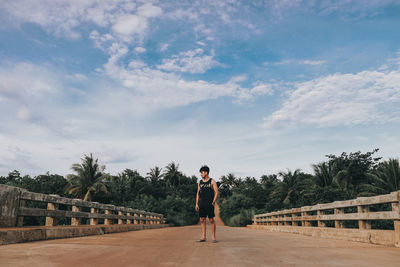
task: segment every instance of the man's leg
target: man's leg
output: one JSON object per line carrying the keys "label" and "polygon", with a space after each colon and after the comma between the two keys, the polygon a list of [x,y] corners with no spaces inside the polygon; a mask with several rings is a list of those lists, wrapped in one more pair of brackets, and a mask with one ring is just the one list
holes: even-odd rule
{"label": "man's leg", "polygon": [[201,225],[201,239],[204,240],[206,239],[206,217],[200,217]]}
{"label": "man's leg", "polygon": [[216,226],[214,218],[209,218],[209,221],[211,225],[212,235],[212,240],[216,240]]}

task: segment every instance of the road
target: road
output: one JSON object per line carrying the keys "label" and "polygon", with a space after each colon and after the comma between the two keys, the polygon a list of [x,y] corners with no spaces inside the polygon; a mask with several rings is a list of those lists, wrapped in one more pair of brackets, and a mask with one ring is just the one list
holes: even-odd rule
{"label": "road", "polygon": [[324,239],[285,233],[275,233],[245,228],[235,228],[224,226],[217,227],[217,235],[218,243],[211,243],[211,232],[207,232],[207,242],[203,243],[194,242],[200,237],[200,225],[177,227],[129,232],[77,238],[52,240],[0,246],[0,266],[111,266],[115,267],[120,266],[325,266],[400,266],[400,249],[340,240]]}

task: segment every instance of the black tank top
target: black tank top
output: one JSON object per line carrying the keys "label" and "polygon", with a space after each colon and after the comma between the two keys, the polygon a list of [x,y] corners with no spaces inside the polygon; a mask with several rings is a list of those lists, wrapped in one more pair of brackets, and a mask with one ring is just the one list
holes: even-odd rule
{"label": "black tank top", "polygon": [[205,182],[202,180],[200,180],[199,184],[200,188],[199,195],[199,206],[203,207],[206,206],[212,205],[213,200],[214,196],[214,191],[211,184],[212,178],[208,178],[210,179],[206,182]]}

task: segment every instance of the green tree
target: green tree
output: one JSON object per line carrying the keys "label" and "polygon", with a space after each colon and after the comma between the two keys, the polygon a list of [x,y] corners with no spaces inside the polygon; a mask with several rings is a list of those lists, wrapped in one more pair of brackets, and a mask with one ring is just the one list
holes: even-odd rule
{"label": "green tree", "polygon": [[362,196],[367,196],[379,194],[386,194],[395,191],[400,190],[400,167],[398,159],[390,159],[387,161],[385,161],[379,164],[377,168],[367,173],[367,182],[359,186],[361,192],[358,194]]}
{"label": "green tree", "polygon": [[146,177],[151,183],[153,185],[157,184],[163,177],[162,168],[161,168],[157,166],[156,165],[153,169],[152,167],[149,172],[148,172]]}
{"label": "green tree", "polygon": [[310,204],[310,200],[309,200],[312,196],[312,190],[313,182],[311,178],[313,176],[306,174],[302,173],[300,169],[297,169],[293,172],[289,170],[286,172],[279,172],[278,174],[282,179],[282,183],[280,183],[280,190],[283,197],[283,204],[289,207],[294,207],[303,205]]}
{"label": "green tree", "polygon": [[236,177],[233,173],[229,173],[229,174],[225,176],[225,175],[221,177],[221,184],[228,186],[229,189],[237,188],[239,187],[241,183],[241,179]]}
{"label": "green tree", "polygon": [[76,163],[71,166],[71,168],[76,174],[67,175],[68,184],[66,188],[66,192],[78,198],[80,198],[86,201],[91,201],[93,196],[102,192],[107,194],[108,190],[104,182],[105,180],[105,176],[104,172],[105,166],[100,166],[98,163],[98,159],[93,159],[92,153],[90,156],[85,155],[81,160],[83,162],[80,164]]}
{"label": "green tree", "polygon": [[129,198],[130,189],[131,182],[128,175],[124,172],[120,173],[116,176],[111,176],[106,177],[106,183],[111,201],[114,205],[123,205]]}
{"label": "green tree", "polygon": [[355,198],[362,189],[358,186],[367,182],[367,173],[376,168],[381,158],[379,157],[373,157],[374,154],[380,150],[375,148],[372,152],[361,153],[361,151],[353,152],[348,154],[344,152],[339,156],[332,155],[328,155],[329,161],[332,165],[333,177],[334,175],[333,182],[343,190],[347,192],[348,198]]}
{"label": "green tree", "polygon": [[313,164],[314,176],[316,185],[320,187],[327,187],[331,186],[334,180],[333,165],[333,161],[328,161],[330,162],[324,162],[317,164]]}
{"label": "green tree", "polygon": [[166,181],[169,186],[175,187],[179,185],[180,183],[181,178],[182,174],[179,170],[179,164],[177,164],[174,162],[172,162],[165,167],[165,170],[163,174]]}

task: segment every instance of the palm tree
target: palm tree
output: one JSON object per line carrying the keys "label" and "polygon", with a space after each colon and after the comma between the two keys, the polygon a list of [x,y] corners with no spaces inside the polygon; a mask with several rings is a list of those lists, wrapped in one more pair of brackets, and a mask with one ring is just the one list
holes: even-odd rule
{"label": "palm tree", "polygon": [[296,169],[293,173],[289,170],[288,169],[287,173],[283,172],[279,172],[278,175],[282,178],[281,189],[284,196],[284,200],[283,201],[284,204],[290,204],[294,203],[297,198],[298,194],[298,175],[300,171],[300,169]]}
{"label": "palm tree", "polygon": [[124,171],[123,173],[119,173],[118,176],[111,176],[107,177],[108,185],[111,194],[117,205],[122,205],[124,201],[127,197],[130,190],[130,180],[126,173]]}
{"label": "palm tree", "polygon": [[289,170],[286,172],[279,172],[278,174],[282,179],[282,183],[280,183],[280,189],[283,196],[283,203],[287,205],[294,206],[298,206],[305,203],[299,203],[299,200],[304,199],[308,197],[312,194],[312,182],[310,178],[306,174],[302,173],[300,169],[296,169],[293,173]]}
{"label": "palm tree", "polygon": [[312,166],[314,170],[315,176],[314,174],[315,182],[316,184],[321,187],[326,187],[331,186],[334,180],[333,166],[332,161],[328,161],[330,162],[325,162],[317,164],[313,164]]}
{"label": "palm tree", "polygon": [[76,163],[71,166],[71,168],[76,174],[67,175],[68,184],[66,188],[66,192],[73,195],[86,201],[91,201],[93,196],[101,192],[108,193],[107,188],[103,181],[105,176],[103,172],[106,166],[100,166],[98,163],[98,159],[94,160],[92,154],[90,156],[84,155],[81,164]]}
{"label": "palm tree", "polygon": [[271,174],[273,175],[262,175],[260,179],[260,182],[262,186],[266,189],[270,189],[275,186],[278,182],[278,179],[276,174]]}
{"label": "palm tree", "polygon": [[227,176],[223,175],[221,178],[221,182],[222,184],[227,186],[231,189],[233,188],[237,188],[241,183],[241,179],[236,178],[236,177],[233,173],[229,173]]}
{"label": "palm tree", "polygon": [[157,166],[156,167],[149,169],[151,170],[147,173],[147,177],[145,178],[148,178],[152,184],[155,184],[163,177],[162,168],[161,168]]}
{"label": "palm tree", "polygon": [[171,186],[176,186],[180,184],[180,179],[182,175],[182,173],[178,170],[179,166],[179,164],[174,163],[176,162],[171,162],[170,164],[166,166],[166,170],[164,171],[163,175],[166,181],[166,183],[170,185]]}
{"label": "palm tree", "polygon": [[376,170],[367,173],[368,182],[360,185],[359,187],[360,193],[358,194],[364,196],[371,195],[380,194],[384,194],[399,190],[400,190],[400,170],[399,159],[391,159],[383,162],[378,166]]}

